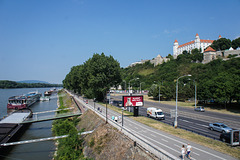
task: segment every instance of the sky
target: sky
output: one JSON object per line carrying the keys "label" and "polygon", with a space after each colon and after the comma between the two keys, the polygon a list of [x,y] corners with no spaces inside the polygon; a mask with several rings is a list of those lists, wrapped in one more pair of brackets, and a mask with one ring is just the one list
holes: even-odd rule
{"label": "sky", "polygon": [[96,53],[100,54],[111,55],[119,62],[121,67],[126,67],[134,62],[154,58],[159,54],[164,57],[173,52],[173,45],[175,38],[181,44],[194,40],[197,32],[199,35],[200,39],[205,39],[216,40],[219,35],[232,40],[240,37],[240,19],[239,21],[240,0],[203,0],[199,1],[187,0],[98,0],[0,0],[0,80],[10,80],[14,81],[27,80],[37,80],[46,81],[50,83],[62,83],[65,77],[70,71],[71,67],[82,64],[90,58]]}

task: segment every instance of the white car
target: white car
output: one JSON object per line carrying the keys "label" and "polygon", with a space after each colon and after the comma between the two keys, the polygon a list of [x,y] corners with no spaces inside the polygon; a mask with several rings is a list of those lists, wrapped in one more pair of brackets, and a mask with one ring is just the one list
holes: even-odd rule
{"label": "white car", "polygon": [[205,112],[205,111],[204,107],[198,107],[194,109],[196,111]]}

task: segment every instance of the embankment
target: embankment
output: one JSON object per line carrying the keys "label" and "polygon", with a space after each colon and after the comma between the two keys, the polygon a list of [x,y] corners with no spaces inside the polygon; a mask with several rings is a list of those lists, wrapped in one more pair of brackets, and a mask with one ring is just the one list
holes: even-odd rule
{"label": "embankment", "polygon": [[136,159],[140,160],[151,159],[156,159],[155,157],[144,150],[139,146],[137,145],[130,139],[124,135],[119,131],[115,128],[110,125],[111,124],[106,124],[104,120],[99,117],[93,112],[90,110],[86,111],[81,117],[81,120],[77,126],[78,130],[85,128],[85,131],[93,130],[95,131],[91,134],[87,135],[84,137],[84,147],[83,151],[85,156],[89,158],[98,159]]}
{"label": "embankment", "polygon": [[[87,110],[83,115],[77,118],[71,118],[59,120],[54,121],[53,126],[53,130],[54,134],[58,135],[69,134],[69,138],[63,139],[58,140],[57,144],[57,151],[55,154],[54,159],[67,159],[71,158],[78,159],[136,159],[141,160],[150,159],[156,159],[155,157],[147,152],[118,130],[110,125],[105,123],[106,122],[91,110]],[[59,108],[77,107],[67,93],[63,91],[59,93]],[[90,134],[82,136],[76,136],[77,132],[82,131],[89,131],[94,130],[94,132]]]}

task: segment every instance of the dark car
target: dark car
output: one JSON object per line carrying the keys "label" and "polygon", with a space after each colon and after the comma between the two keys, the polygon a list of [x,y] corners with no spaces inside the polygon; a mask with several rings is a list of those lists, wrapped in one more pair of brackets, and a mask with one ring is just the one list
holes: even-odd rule
{"label": "dark car", "polygon": [[224,142],[230,143],[231,133],[224,133],[220,134],[220,140]]}

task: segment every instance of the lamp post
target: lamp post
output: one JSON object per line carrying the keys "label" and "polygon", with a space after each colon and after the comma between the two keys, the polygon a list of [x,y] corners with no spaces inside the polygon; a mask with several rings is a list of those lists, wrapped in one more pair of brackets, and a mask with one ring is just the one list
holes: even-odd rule
{"label": "lamp post", "polygon": [[135,79],[131,79],[129,82],[129,95],[130,93],[130,83],[132,80],[136,80],[140,78],[133,78]]}
{"label": "lamp post", "polygon": [[124,89],[126,93],[126,80],[123,80],[124,84],[125,82],[125,86]]}
{"label": "lamp post", "polygon": [[196,106],[197,96],[197,87],[196,80],[194,80],[195,84],[195,108],[196,110]]}
{"label": "lamp post", "polygon": [[159,85],[159,103],[160,101],[160,83]]}
{"label": "lamp post", "polygon": [[141,82],[140,85],[140,94],[141,92],[141,84],[145,82]]}
{"label": "lamp post", "polygon": [[174,127],[177,128],[177,109],[178,95],[178,80],[183,77],[188,76],[193,76],[189,74],[187,75],[180,76],[177,80],[176,85],[176,107],[175,116]]}
{"label": "lamp post", "polygon": [[106,125],[108,123],[107,110],[108,109],[107,106],[107,89],[106,92]]}

